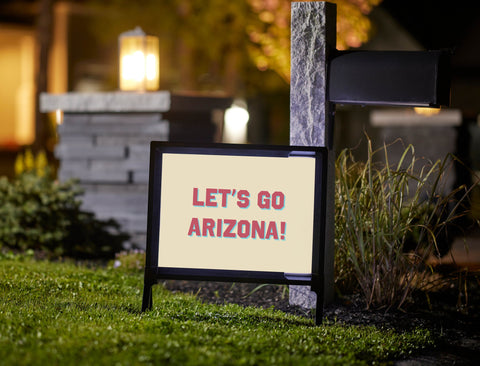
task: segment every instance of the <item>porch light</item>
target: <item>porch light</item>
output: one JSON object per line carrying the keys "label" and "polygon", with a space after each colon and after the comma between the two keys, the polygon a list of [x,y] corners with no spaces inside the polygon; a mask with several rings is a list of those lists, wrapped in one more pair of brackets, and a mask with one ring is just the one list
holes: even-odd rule
{"label": "porch light", "polygon": [[149,91],[158,90],[159,86],[159,41],[158,37],[146,34],[139,26],[132,30],[120,34],[119,39],[119,60],[120,64],[119,77],[119,88],[123,91]]}

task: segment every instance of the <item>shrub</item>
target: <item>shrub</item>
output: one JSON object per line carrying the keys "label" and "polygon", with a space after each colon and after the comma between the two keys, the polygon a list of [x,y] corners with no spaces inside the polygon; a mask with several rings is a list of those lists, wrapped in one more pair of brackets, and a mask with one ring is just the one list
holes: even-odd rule
{"label": "shrub", "polygon": [[[416,160],[412,145],[406,148],[398,164],[394,165],[389,163],[387,145],[376,151],[372,150],[371,141],[368,140],[368,160],[364,163],[356,162],[349,150],[345,150],[340,153],[336,163],[336,211],[335,215],[336,265],[336,284],[342,291],[351,291],[356,288],[360,288],[368,307],[400,308],[409,298],[413,290],[425,283],[428,273],[426,262],[433,254],[439,256],[448,251],[452,240],[451,229],[461,202],[453,202],[453,196],[465,187],[460,188],[446,196],[440,194],[444,176],[453,157],[449,156],[442,161],[428,164]],[[383,155],[383,163],[374,163],[379,154]]]}
{"label": "shrub", "polygon": [[82,211],[80,197],[82,192],[73,181],[61,183],[52,180],[48,174],[37,175],[32,171],[26,171],[10,182],[4,177],[0,179],[0,215],[2,219],[0,223],[0,244],[12,249],[23,251],[29,249],[45,251],[49,257],[68,256],[78,258],[112,258],[116,252],[121,250],[124,242],[129,236],[120,231],[119,225],[113,220],[103,221],[96,219],[93,213]]}

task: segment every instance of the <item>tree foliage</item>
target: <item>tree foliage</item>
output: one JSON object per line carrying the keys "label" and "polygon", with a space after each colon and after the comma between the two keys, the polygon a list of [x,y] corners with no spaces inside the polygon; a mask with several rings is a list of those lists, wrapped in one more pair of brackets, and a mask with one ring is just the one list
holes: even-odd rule
{"label": "tree foliage", "polygon": [[[290,28],[291,0],[247,0],[254,14],[258,21],[250,23],[246,28],[251,44],[249,48],[249,52],[257,67],[261,70],[271,69],[278,73],[285,81],[290,82]],[[354,47],[359,47],[368,40],[371,34],[372,26],[368,16],[374,6],[378,5],[383,0],[329,0],[337,5],[337,49],[342,50]]]}
{"label": "tree foliage", "polygon": [[[161,38],[162,78],[171,89],[180,84],[182,89],[221,89],[228,92],[253,88],[274,89],[280,85],[289,84],[290,70],[290,16],[291,0],[170,0],[166,1],[146,0],[133,1],[125,0],[96,1],[91,3],[101,10],[101,14],[109,14],[108,22],[103,16],[95,24],[95,31],[109,42],[113,42],[119,33],[140,25],[148,32],[157,35]],[[382,0],[331,0],[337,4],[337,49],[343,49],[359,46],[368,40],[372,27],[368,15],[374,6],[378,5]],[[278,76],[286,83],[281,82]]]}

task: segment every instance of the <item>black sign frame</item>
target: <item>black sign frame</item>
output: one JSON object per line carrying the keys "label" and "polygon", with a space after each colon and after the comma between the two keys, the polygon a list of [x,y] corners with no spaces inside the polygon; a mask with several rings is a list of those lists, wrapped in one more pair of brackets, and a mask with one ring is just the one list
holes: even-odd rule
{"label": "black sign frame", "polygon": [[[152,308],[152,286],[162,279],[209,281],[263,283],[297,285],[308,285],[317,295],[317,300],[315,316],[316,324],[320,323],[323,315],[324,287],[324,272],[325,216],[326,210],[328,150],[323,147],[260,145],[215,144],[192,144],[152,141],[150,148],[150,160],[148,206],[146,257],[142,306],[142,312]],[[273,157],[309,157],[315,159],[315,179],[313,224],[312,265],[311,274],[304,275],[275,272],[232,270],[182,268],[158,267],[159,244],[162,170],[162,157],[164,153],[204,155]]]}

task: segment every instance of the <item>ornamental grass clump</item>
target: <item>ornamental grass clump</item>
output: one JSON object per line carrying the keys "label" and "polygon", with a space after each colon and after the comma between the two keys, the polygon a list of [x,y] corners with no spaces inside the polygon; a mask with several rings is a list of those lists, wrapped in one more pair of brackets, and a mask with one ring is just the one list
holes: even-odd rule
{"label": "ornamental grass clump", "polygon": [[[359,288],[363,295],[368,308],[401,308],[410,298],[413,290],[426,285],[432,268],[427,265],[427,260],[433,256],[442,256],[450,248],[455,220],[462,216],[461,204],[467,193],[463,186],[445,195],[441,193],[445,191],[444,183],[448,169],[455,158],[449,155],[442,161],[428,162],[416,158],[413,146],[408,146],[404,151],[399,162],[395,164],[390,163],[388,155],[388,145],[374,152],[370,139],[368,142],[368,158],[366,162],[356,162],[350,150],[345,150],[340,153],[336,164],[336,210],[335,215],[336,229],[336,282],[340,291],[353,291]],[[463,198],[455,200],[457,193],[463,194]]]}

